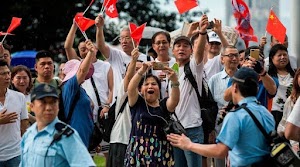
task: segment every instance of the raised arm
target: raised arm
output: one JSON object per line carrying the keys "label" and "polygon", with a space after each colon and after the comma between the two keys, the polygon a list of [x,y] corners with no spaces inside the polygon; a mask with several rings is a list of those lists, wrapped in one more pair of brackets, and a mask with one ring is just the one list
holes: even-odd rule
{"label": "raised arm", "polygon": [[171,81],[171,90],[170,97],[168,98],[166,103],[168,111],[173,112],[175,112],[175,109],[178,104],[178,103],[180,99],[180,95],[179,84],[177,75],[175,71],[169,67],[163,67],[166,68],[162,71],[167,74],[167,78]]}
{"label": "raised arm", "polygon": [[140,54],[139,53],[138,47],[137,47],[133,49],[131,53],[132,56],[130,57],[132,58],[131,61],[128,66],[126,74],[124,78],[124,91],[127,92],[128,85],[130,81],[134,75],[136,71],[136,63],[138,59]]}
{"label": "raised arm", "polygon": [[221,41],[223,48],[226,48],[229,44],[225,36],[223,35],[222,30],[222,21],[215,18],[214,20],[215,22],[213,30],[219,37]]}
{"label": "raised arm", "polygon": [[207,31],[208,23],[208,17],[205,15],[203,15],[200,20],[199,25],[200,28],[199,33],[200,33],[198,38],[198,42],[195,42],[195,50],[194,55],[196,63],[199,64],[203,61],[205,45],[206,43]]}
{"label": "raised arm", "polygon": [[151,62],[145,62],[147,63],[143,63],[143,65],[133,77],[130,81],[128,87],[128,102],[129,106],[132,106],[137,102],[138,98],[138,87],[139,83],[148,69],[151,67]]}
{"label": "raised arm", "polygon": [[96,43],[97,47],[104,57],[107,59],[109,58],[110,52],[109,46],[105,44],[104,32],[103,31],[104,23],[104,19],[102,15],[100,14],[96,17],[95,21],[96,27]]}
{"label": "raised arm", "polygon": [[74,20],[73,23],[66,38],[64,45],[65,50],[67,57],[68,60],[75,59],[79,59],[79,58],[74,48],[73,47],[75,36],[77,30],[77,26]]}
{"label": "raised arm", "polygon": [[90,66],[92,63],[93,58],[97,55],[96,54],[97,51],[93,43],[89,40],[90,41],[86,41],[86,46],[89,51],[88,52],[86,56],[81,63],[78,70],[76,74],[78,83],[80,84],[84,82],[85,80],[85,78],[89,71],[90,67]]}

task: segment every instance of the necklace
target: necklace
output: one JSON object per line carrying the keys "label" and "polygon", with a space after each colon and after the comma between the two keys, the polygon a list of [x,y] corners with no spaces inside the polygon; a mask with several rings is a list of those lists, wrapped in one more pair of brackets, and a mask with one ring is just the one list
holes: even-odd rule
{"label": "necklace", "polygon": [[290,74],[284,75],[277,74],[279,79],[280,84],[282,85],[286,85],[287,84],[289,77],[290,79]]}

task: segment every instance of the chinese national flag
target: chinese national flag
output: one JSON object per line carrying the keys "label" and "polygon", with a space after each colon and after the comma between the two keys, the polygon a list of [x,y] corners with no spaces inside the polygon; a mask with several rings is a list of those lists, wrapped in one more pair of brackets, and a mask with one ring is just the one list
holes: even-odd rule
{"label": "chinese national flag", "polygon": [[8,29],[7,28],[7,33],[10,33],[21,24],[21,22],[22,18],[13,17],[10,25]]}
{"label": "chinese national flag", "polygon": [[275,37],[279,42],[284,43],[286,34],[286,30],[285,26],[281,23],[279,19],[276,15],[272,9],[270,12],[270,13],[266,29],[266,31]]}
{"label": "chinese national flag", "polygon": [[80,30],[84,32],[93,25],[95,24],[95,21],[93,20],[82,16],[82,13],[77,13],[75,17],[75,21],[80,29]]}
{"label": "chinese national flag", "polygon": [[184,13],[197,6],[198,6],[197,1],[198,0],[176,0],[174,1],[177,8],[180,14]]}
{"label": "chinese national flag", "polygon": [[110,17],[110,18],[114,18],[118,17],[118,12],[116,6],[117,0],[104,0],[105,10],[106,15]]}
{"label": "chinese national flag", "polygon": [[142,40],[142,35],[145,27],[146,25],[146,23],[145,23],[142,25],[138,27],[133,23],[129,23],[129,25],[131,37],[136,43],[136,45],[139,45],[141,38]]}

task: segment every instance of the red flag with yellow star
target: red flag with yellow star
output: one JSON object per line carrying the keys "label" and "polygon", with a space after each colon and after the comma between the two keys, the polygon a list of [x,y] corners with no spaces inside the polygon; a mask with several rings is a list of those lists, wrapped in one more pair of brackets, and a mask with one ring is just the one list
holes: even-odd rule
{"label": "red flag with yellow star", "polygon": [[272,9],[270,12],[270,13],[266,29],[267,32],[275,37],[279,42],[284,43],[286,34],[286,30],[285,26],[281,23],[279,19],[276,15]]}

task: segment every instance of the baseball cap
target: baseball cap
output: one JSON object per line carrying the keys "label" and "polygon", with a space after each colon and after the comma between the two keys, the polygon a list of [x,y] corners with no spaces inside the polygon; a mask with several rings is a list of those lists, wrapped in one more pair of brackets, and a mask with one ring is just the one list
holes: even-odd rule
{"label": "baseball cap", "polygon": [[[74,59],[67,61],[64,67],[62,72],[64,72],[62,73],[66,75],[65,76],[62,82],[65,82],[71,78],[76,74],[81,63],[79,60]],[[89,71],[85,79],[88,79],[93,75],[94,71],[94,67],[92,63],[89,70]]]}
{"label": "baseball cap", "polygon": [[40,84],[34,88],[31,94],[31,101],[37,100],[45,97],[53,97],[58,98],[58,94],[56,88],[54,86],[47,84],[43,83],[41,84]]}
{"label": "baseball cap", "polygon": [[191,47],[192,45],[192,44],[189,38],[185,36],[181,36],[177,37],[174,41],[173,46],[173,48],[175,44],[182,40],[184,40],[188,42]]}
{"label": "baseball cap", "polygon": [[259,76],[258,75],[253,69],[246,67],[242,67],[236,72],[235,72],[234,76],[231,78],[234,80],[241,83],[246,84],[248,80],[252,80],[253,81],[258,85],[258,80]]}
{"label": "baseball cap", "polygon": [[212,31],[208,33],[209,41],[210,42],[217,42],[221,43],[221,41],[218,35],[213,31]]}

